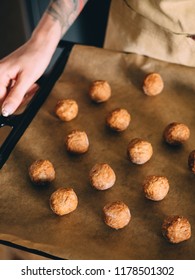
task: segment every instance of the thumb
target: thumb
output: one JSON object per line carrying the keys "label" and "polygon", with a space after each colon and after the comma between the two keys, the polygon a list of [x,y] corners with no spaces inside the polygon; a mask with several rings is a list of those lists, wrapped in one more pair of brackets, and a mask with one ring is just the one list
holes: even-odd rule
{"label": "thumb", "polygon": [[6,117],[14,113],[21,103],[25,94],[30,86],[25,83],[23,79],[19,78],[18,78],[14,85],[10,90],[2,105],[2,115]]}

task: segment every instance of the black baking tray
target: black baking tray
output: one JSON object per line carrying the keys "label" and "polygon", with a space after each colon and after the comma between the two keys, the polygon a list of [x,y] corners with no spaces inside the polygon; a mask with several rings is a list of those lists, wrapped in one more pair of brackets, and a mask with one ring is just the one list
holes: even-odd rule
{"label": "black baking tray", "polygon": [[11,128],[10,132],[3,142],[0,147],[0,169],[1,169],[9,157],[11,153],[15,146],[22,136],[29,125],[44,102],[50,93],[54,85],[63,71],[74,43],[65,41],[61,41],[59,44],[53,59],[45,72],[42,76],[37,82],[39,89],[26,108],[21,114],[14,114],[8,117],[0,116],[0,128],[7,126]]}

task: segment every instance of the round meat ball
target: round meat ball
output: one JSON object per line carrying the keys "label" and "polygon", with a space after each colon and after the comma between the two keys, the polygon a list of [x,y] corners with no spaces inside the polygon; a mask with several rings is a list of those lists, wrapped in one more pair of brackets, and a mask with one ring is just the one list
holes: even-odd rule
{"label": "round meat ball", "polygon": [[165,219],[162,225],[162,233],[165,238],[171,243],[179,243],[189,239],[191,236],[191,227],[190,223],[185,217],[179,216],[170,216]]}
{"label": "round meat ball", "polygon": [[91,169],[89,174],[91,185],[95,188],[99,190],[105,190],[111,188],[114,184],[116,180],[116,176],[114,171],[113,170],[108,164],[104,163],[98,163],[100,164],[95,164],[92,169]]}
{"label": "round meat ball", "polygon": [[48,160],[35,160],[37,161],[33,162],[29,168],[29,175],[32,182],[38,185],[43,185],[49,183],[55,179],[55,170],[52,163]]}
{"label": "round meat ball", "polygon": [[55,108],[55,112],[59,119],[66,122],[70,121],[75,118],[78,114],[78,105],[76,101],[71,99],[63,99],[58,101]]}
{"label": "round meat ball", "polygon": [[111,96],[111,88],[108,82],[103,80],[96,80],[98,81],[94,81],[90,87],[89,91],[89,95],[92,100],[97,103],[99,103],[107,101]]}
{"label": "round meat ball", "polygon": [[127,155],[129,159],[132,163],[138,164],[140,165],[145,163],[148,161],[149,161],[153,154],[153,149],[151,143],[148,142],[139,138],[134,138],[136,139],[132,139],[128,145],[127,151]]}
{"label": "round meat ball", "polygon": [[143,83],[143,89],[144,93],[148,96],[155,96],[161,93],[164,87],[164,83],[162,77],[157,73],[151,73],[146,76]]}
{"label": "round meat ball", "polygon": [[130,121],[131,121],[131,117],[127,110],[125,109],[118,108],[109,113],[106,119],[106,122],[107,124],[112,130],[117,131],[122,131],[126,130],[129,125]]}
{"label": "round meat ball", "polygon": [[163,135],[164,139],[168,144],[173,145],[179,145],[183,143],[189,139],[190,135],[190,131],[188,127],[184,124],[175,122],[171,123],[165,128]]}
{"label": "round meat ball", "polygon": [[50,207],[52,211],[56,214],[60,216],[68,214],[74,211],[77,207],[78,203],[78,199],[76,194],[72,188],[62,188],[64,187],[60,188],[54,192],[52,194],[50,197]]}
{"label": "round meat ball", "polygon": [[191,171],[191,172],[195,174],[195,150],[194,150],[192,151],[191,151],[188,157],[188,164],[189,168]]}
{"label": "round meat ball", "polygon": [[162,176],[157,176],[153,175],[151,176],[147,176],[143,183],[143,188],[146,199],[147,198],[154,201],[159,201],[165,198],[169,190],[169,183],[167,178]]}
{"label": "round meat ball", "polygon": [[89,142],[88,137],[85,131],[74,130],[67,136],[65,142],[67,151],[74,154],[82,154],[88,151],[89,147]]}
{"label": "round meat ball", "polygon": [[131,217],[131,214],[129,209],[127,205],[121,201],[115,201],[117,202],[108,203],[108,204],[104,206],[103,210],[104,218],[105,223],[112,228],[116,229],[120,229],[125,227],[130,221]]}

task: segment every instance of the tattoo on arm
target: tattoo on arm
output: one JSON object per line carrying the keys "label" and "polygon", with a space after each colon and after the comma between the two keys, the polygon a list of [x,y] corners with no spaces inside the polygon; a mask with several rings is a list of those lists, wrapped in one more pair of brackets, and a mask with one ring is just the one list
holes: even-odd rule
{"label": "tattoo on arm", "polygon": [[65,33],[72,24],[79,14],[87,2],[87,0],[52,0],[46,12],[47,13],[51,16],[54,21],[59,21],[61,27],[61,31],[62,35]]}

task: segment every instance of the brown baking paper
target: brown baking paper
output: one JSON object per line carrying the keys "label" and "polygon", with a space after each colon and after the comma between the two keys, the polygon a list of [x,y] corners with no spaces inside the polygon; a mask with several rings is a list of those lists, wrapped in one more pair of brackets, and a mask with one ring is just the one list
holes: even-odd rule
{"label": "brown baking paper", "polygon": [[[195,177],[188,168],[187,161],[189,153],[195,148],[195,88],[194,69],[167,63],[132,54],[123,54],[93,47],[75,46],[72,52],[65,70],[45,103],[13,151],[9,159],[0,172],[1,189],[0,194],[0,239],[32,249],[44,252],[65,259],[195,259],[195,202]],[[161,234],[161,226],[164,218],[169,215],[182,215],[188,218],[192,226],[192,235],[191,239],[182,243],[173,245],[168,243]],[[79,198],[78,208],[74,212],[62,217],[55,215],[49,207],[49,199],[52,192],[60,187],[73,187]],[[130,223],[124,229],[116,230],[108,227],[103,221],[102,210],[105,204],[117,200],[122,200],[129,206],[132,216]],[[88,175],[93,165],[99,162],[106,162],[115,170],[117,179],[115,184],[112,188],[105,191],[94,190],[90,185]],[[36,159],[48,159],[53,163],[56,170],[56,180],[49,186],[34,186],[31,182],[28,175],[28,167]],[[162,175],[168,178],[170,185],[170,190],[166,198],[160,202],[149,201],[144,196],[142,190],[142,183],[147,175]],[[130,140],[135,137],[140,137],[152,143],[154,151],[153,156],[149,162],[141,166],[135,165],[129,162],[126,155],[127,146]],[[182,122],[189,126],[191,133],[190,139],[180,147],[170,147],[163,142],[162,135],[165,126],[174,121]],[[85,130],[88,135],[90,144],[89,152],[79,156],[71,156],[66,151],[64,143],[66,135],[73,129]],[[130,112],[132,120],[127,130],[121,133],[112,132],[105,126],[105,119],[108,113],[117,107],[124,108]],[[62,98],[74,98],[79,104],[79,114],[77,118],[65,124],[54,115],[54,108],[57,101]],[[89,99],[88,90],[92,80],[103,79],[110,83],[112,90],[112,97],[106,103],[96,104]],[[163,92],[155,97],[147,97],[142,90],[142,83],[145,75],[150,72],[159,72],[166,83]]]}

